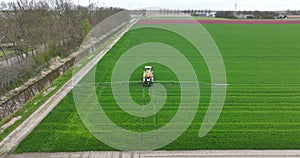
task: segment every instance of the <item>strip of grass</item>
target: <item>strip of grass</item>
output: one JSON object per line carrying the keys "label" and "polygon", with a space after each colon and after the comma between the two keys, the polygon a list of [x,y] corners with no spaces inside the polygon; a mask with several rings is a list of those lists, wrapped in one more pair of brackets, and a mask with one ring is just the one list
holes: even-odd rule
{"label": "strip of grass", "polygon": [[[12,53],[14,51],[10,50],[5,50],[6,55]],[[4,54],[2,50],[0,50],[0,57],[3,56],[4,56]]]}
{"label": "strip of grass", "polygon": [[[70,69],[61,76],[56,79],[51,85],[51,86],[47,88],[54,87],[55,87],[55,89],[46,95],[44,97],[43,92],[42,92],[36,95],[21,108],[17,111],[11,116],[8,118],[18,117],[16,116],[21,116],[22,118],[16,122],[11,126],[6,129],[2,132],[0,134],[0,140],[2,140],[8,135],[15,129],[23,122],[36,110],[47,100],[56,92],[57,92],[59,88],[63,86],[63,84],[67,82],[72,76],[72,69]],[[1,122],[1,124],[2,124],[6,122],[6,119]]]}
{"label": "strip of grass", "polygon": [[[299,149],[300,113],[299,103],[300,95],[300,48],[300,25],[234,25],[205,25],[215,40],[223,56],[227,73],[227,77],[229,84],[226,101],[222,114],[217,123],[209,134],[203,138],[198,138],[198,132],[209,102],[210,87],[202,87],[200,104],[196,117],[187,131],[175,141],[162,149],[167,150],[221,149]],[[16,149],[14,153],[31,152],[87,151],[102,150],[115,150],[96,139],[83,125],[77,113],[71,92]],[[191,62],[196,69],[200,82],[209,82],[208,70],[203,60],[188,42],[167,31],[150,28],[144,28],[128,32],[97,65],[96,82],[106,82],[110,81],[111,72],[117,59],[127,50],[133,46],[145,42],[159,42],[168,44],[180,50]],[[118,107],[112,98],[110,87],[95,87],[101,104],[112,121],[121,127],[134,131],[141,131],[140,119],[127,114]],[[159,126],[165,125],[176,112],[179,94],[176,87],[166,87],[171,95],[165,106],[158,114]],[[156,63],[155,68],[156,77],[165,81],[164,74],[169,72],[170,80],[176,80],[175,76],[166,68]],[[145,119],[145,130],[154,130],[153,116]],[[139,89],[132,88],[131,92],[136,102],[140,102],[140,96]],[[136,70],[130,80],[139,80],[141,70]]]}

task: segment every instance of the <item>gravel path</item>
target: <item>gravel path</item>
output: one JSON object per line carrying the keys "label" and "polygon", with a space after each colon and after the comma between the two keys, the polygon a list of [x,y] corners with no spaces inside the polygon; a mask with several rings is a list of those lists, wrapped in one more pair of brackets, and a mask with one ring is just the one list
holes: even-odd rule
{"label": "gravel path", "polygon": [[71,90],[73,88],[72,84],[76,84],[95,66],[98,62],[112,47],[131,27],[135,24],[136,20],[133,20],[126,28],[116,39],[94,58],[80,71],[75,75],[66,83],[52,96],[42,105],[29,117],[19,126],[4,139],[3,140],[0,144],[0,157],[5,157],[18,146],[19,143],[34,129],[55,107]]}
{"label": "gravel path", "polygon": [[34,158],[201,158],[205,157],[212,158],[216,157],[217,158],[223,157],[228,158],[236,158],[240,157],[245,158],[257,158],[261,157],[266,158],[271,158],[278,157],[282,158],[286,157],[291,158],[295,157],[300,157],[300,150],[202,150],[200,151],[156,151],[134,152],[84,152],[62,153],[30,153],[15,155],[10,155],[9,158],[29,158],[27,157]]}

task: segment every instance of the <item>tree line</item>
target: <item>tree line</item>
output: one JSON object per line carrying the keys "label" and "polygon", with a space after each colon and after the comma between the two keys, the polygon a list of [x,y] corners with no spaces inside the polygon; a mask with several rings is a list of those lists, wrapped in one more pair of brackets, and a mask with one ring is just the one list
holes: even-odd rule
{"label": "tree line", "polygon": [[277,11],[279,12],[273,11],[235,11],[217,11],[216,13],[216,17],[219,18],[238,18],[239,15],[251,15],[248,17],[252,18],[257,19],[275,19],[279,17],[279,16],[283,14],[286,15],[300,15],[300,11],[294,11],[288,10],[286,11]]}
{"label": "tree line", "polygon": [[[86,7],[73,4],[70,0],[15,0],[17,1],[6,3],[0,3],[1,14],[0,17],[0,32],[4,32],[4,36],[0,43],[0,50],[4,56],[6,62],[5,66],[0,66],[0,95],[3,95],[6,91],[18,86],[25,81],[41,72],[41,70],[48,66],[53,58],[59,56],[63,58],[67,56],[73,51],[78,49],[82,41],[92,28],[94,26],[107,17],[123,10],[119,8],[108,8],[100,7],[93,3]],[[14,54],[14,58],[8,58],[7,53]]]}
{"label": "tree line", "polygon": [[[295,10],[291,10],[283,11],[283,13],[279,12],[271,11],[213,11],[208,9],[202,10],[193,9],[189,9],[187,10],[181,10],[181,12],[194,16],[199,16],[199,13],[206,13],[203,15],[206,15],[214,12],[216,13],[215,16],[217,18],[228,18],[235,19],[239,17],[239,15],[249,15],[250,18],[261,19],[271,19],[278,18],[279,15],[284,13],[286,15],[300,15],[300,11]],[[173,10],[167,10],[164,12],[170,12]]]}
{"label": "tree line", "polygon": [[232,11],[217,11],[215,16],[218,18],[230,18],[235,19],[239,17],[239,15],[249,15],[250,18],[259,19],[272,19],[276,18],[279,14],[279,13],[271,11],[236,11],[238,12]]}

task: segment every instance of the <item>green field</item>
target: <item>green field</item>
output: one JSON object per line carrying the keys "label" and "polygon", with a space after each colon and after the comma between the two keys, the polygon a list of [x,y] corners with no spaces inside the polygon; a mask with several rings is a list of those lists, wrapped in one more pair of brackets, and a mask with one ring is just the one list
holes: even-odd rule
{"label": "green field", "polygon": [[[266,25],[262,24],[256,25],[240,25],[236,24],[216,25],[204,25],[214,39],[222,54],[226,69],[228,85],[226,100],[222,113],[217,123],[207,136],[199,138],[198,133],[209,103],[210,95],[210,86],[200,86],[201,96],[197,115],[187,131],[176,140],[161,150],[185,150],[208,149],[300,149],[300,44],[300,25]],[[91,151],[104,150],[115,150],[96,139],[85,127],[80,119],[75,107],[72,93],[69,93],[63,100],[34,130],[16,149],[14,153],[31,152]],[[118,59],[125,51],[138,44],[149,42],[159,42],[171,45],[182,52],[191,63],[195,70],[200,82],[209,83],[210,77],[206,64],[195,48],[186,40],[174,33],[156,28],[140,28],[128,32],[109,52],[97,65],[96,82],[109,82],[114,65]],[[97,86],[96,89],[100,103],[111,120],[121,127],[133,131],[149,131],[164,126],[177,111],[180,93],[176,85],[167,87],[168,98],[164,107],[157,115],[157,125],[154,121],[153,116],[145,118],[145,123],[142,127],[141,118],[128,115],[117,106],[112,96],[110,86]],[[155,63],[144,63],[154,65],[156,80],[178,80],[173,72],[165,66]],[[133,99],[138,103],[142,103],[141,87],[136,86],[130,88]],[[140,80],[142,70],[137,68],[131,76],[132,81]],[[147,103],[150,97],[145,97]]]}

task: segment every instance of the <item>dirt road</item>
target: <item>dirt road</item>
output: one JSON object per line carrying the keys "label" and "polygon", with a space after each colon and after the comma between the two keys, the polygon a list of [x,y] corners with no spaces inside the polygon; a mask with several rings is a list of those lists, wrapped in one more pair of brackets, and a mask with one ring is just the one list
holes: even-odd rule
{"label": "dirt road", "polygon": [[16,155],[10,155],[9,158],[26,158],[30,157],[31,158],[201,158],[205,157],[214,158],[214,157],[218,158],[222,157],[229,158],[240,158],[238,157],[247,158],[261,158],[259,157],[267,158],[271,158],[278,157],[282,158],[286,157],[291,158],[295,158],[300,156],[300,150],[202,150],[200,151],[147,151],[141,152],[143,151],[135,152],[85,152],[63,153],[28,153]]}

